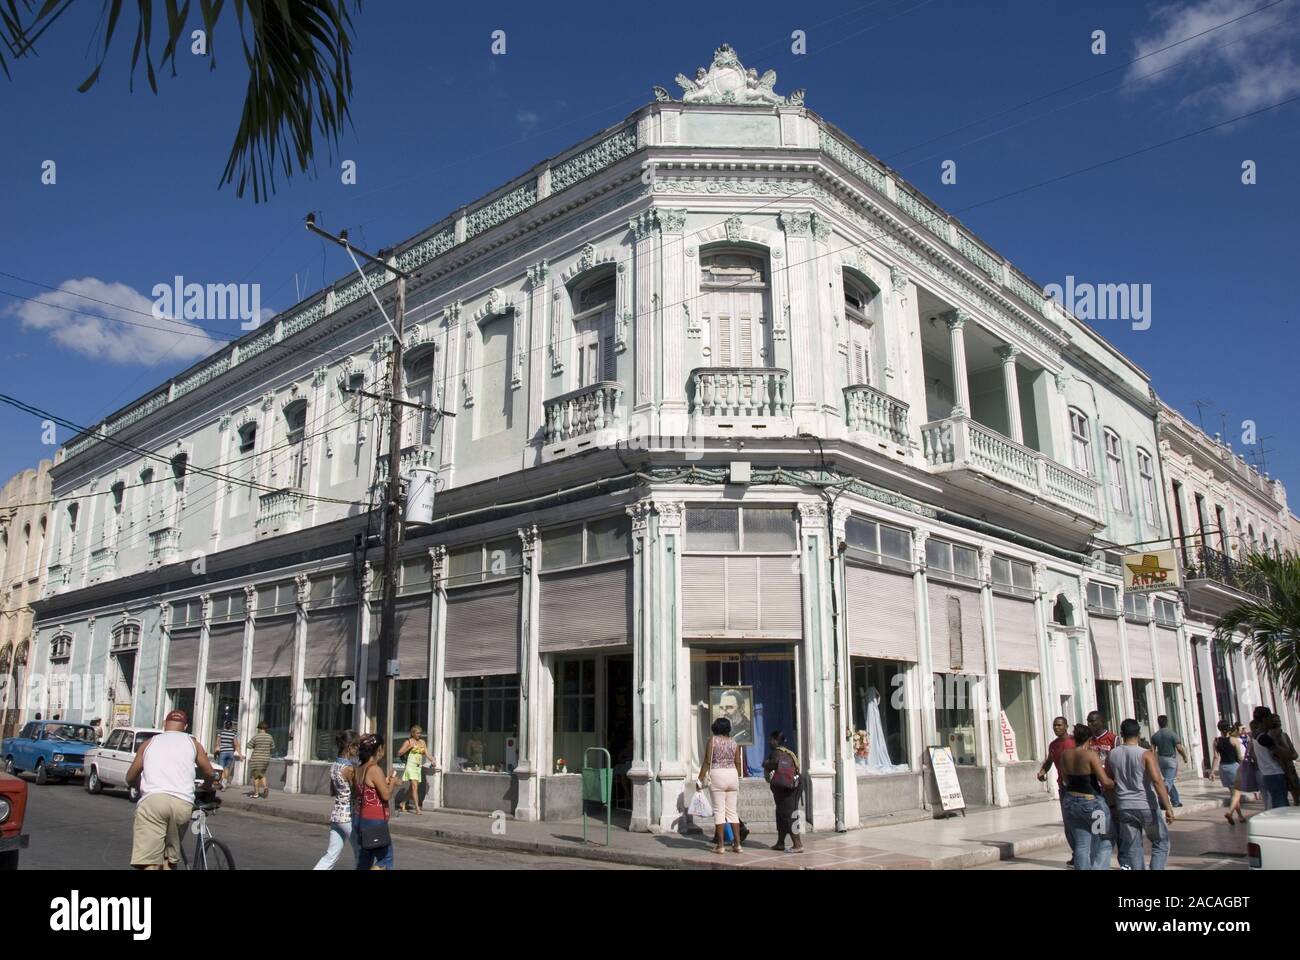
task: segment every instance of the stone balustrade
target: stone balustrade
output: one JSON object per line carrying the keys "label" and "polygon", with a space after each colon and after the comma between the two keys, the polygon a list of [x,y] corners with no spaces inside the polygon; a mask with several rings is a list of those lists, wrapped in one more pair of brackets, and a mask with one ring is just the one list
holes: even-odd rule
{"label": "stone balustrade", "polygon": [[852,433],[864,433],[905,447],[909,441],[909,405],[867,385],[855,385],[844,388],[847,429]]}
{"label": "stone balustrade", "polygon": [[299,489],[283,489],[261,494],[259,498],[259,510],[256,522],[256,528],[259,536],[288,529],[300,519],[302,494]]}
{"label": "stone balustrade", "polygon": [[619,419],[623,390],[621,383],[611,381],[601,381],[544,402],[545,440],[546,445],[563,442],[614,427]]}
{"label": "stone balustrade", "polygon": [[691,373],[692,392],[689,410],[690,414],[708,417],[787,418],[791,416],[791,405],[788,371],[783,369],[751,367],[713,368],[696,368]]}
{"label": "stone balustrade", "polygon": [[179,558],[180,546],[180,529],[173,527],[167,527],[149,532],[148,559],[150,563],[166,563],[173,562]]}
{"label": "stone balustrade", "polygon": [[109,548],[98,548],[91,553],[89,561],[89,576],[92,581],[108,578],[112,576],[116,567],[117,551]]}

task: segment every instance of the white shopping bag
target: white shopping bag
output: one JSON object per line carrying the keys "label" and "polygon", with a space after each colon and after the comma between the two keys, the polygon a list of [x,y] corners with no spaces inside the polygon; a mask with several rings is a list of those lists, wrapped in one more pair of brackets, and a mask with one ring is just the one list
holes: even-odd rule
{"label": "white shopping bag", "polygon": [[687,811],[689,815],[695,818],[713,818],[713,810],[706,790],[698,790],[694,793]]}

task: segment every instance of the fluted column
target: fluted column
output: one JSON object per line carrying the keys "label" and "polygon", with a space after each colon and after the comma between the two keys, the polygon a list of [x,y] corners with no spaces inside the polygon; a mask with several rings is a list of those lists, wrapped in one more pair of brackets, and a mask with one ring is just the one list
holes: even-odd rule
{"label": "fluted column", "polygon": [[954,385],[954,405],[951,412],[951,417],[968,417],[971,411],[963,331],[968,315],[961,310],[950,312],[946,317],[946,322],[950,332],[952,369]]}
{"label": "fluted column", "polygon": [[1016,347],[1004,346],[998,349],[998,355],[1002,361],[1009,427],[1009,436],[1018,443],[1024,443],[1018,388],[1018,376],[1015,358],[1021,353]]}

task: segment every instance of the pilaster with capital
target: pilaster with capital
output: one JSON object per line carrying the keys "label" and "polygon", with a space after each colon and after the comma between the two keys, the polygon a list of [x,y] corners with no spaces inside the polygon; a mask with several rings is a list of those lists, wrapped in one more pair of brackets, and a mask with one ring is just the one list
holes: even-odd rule
{"label": "pilaster with capital", "polygon": [[841,731],[835,729],[832,708],[835,687],[834,664],[835,631],[831,623],[832,587],[827,506],[824,502],[802,501],[798,503],[800,560],[802,580],[803,656],[801,697],[810,728],[806,734],[804,770],[811,786],[809,817],[814,830],[832,830],[835,825],[835,757],[840,748]]}
{"label": "pilaster with capital", "polygon": [[1004,766],[1010,761],[1001,747],[1003,742],[1000,727],[1001,708],[999,675],[996,657],[995,630],[992,585],[992,564],[994,556],[994,549],[985,545],[979,549],[979,564],[981,584],[980,602],[983,638],[983,652],[986,668],[984,687],[987,724],[986,734],[988,742],[991,746],[990,754],[994,761],[991,765],[992,796],[997,806],[1009,806],[1009,800]]}
{"label": "pilaster with capital", "polygon": [[662,231],[661,244],[664,321],[662,329],[662,377],[661,392],[665,406],[676,409],[685,409],[686,386],[684,366],[686,346],[686,321],[684,308],[688,306],[685,281],[687,271],[684,236],[686,209],[660,208],[657,214]]}
{"label": "pilaster with capital", "polygon": [[813,371],[813,316],[817,300],[814,290],[815,263],[813,259],[812,214],[804,211],[782,211],[778,218],[785,235],[787,263],[787,301],[789,309],[792,390],[795,411],[812,412],[817,397]]}
{"label": "pilaster with capital", "polygon": [[518,786],[518,798],[514,813],[517,820],[536,821],[541,817],[540,795],[543,759],[540,755],[540,741],[544,709],[541,694],[541,665],[539,648],[540,598],[538,574],[541,543],[538,528],[532,525],[517,530],[521,543],[522,576],[521,580],[520,689],[522,700],[520,715],[519,758],[515,773]]}
{"label": "pilaster with capital", "polygon": [[[445,397],[445,408],[454,411],[460,409],[462,377],[458,375],[462,367],[462,351],[465,338],[460,327],[462,308],[461,301],[453,301],[444,308],[440,324],[440,334],[443,340]],[[449,484],[454,467],[458,417],[446,417],[440,422],[442,438],[439,466],[443,481]]]}
{"label": "pilaster with capital", "polygon": [[660,752],[656,743],[656,635],[660,626],[655,587],[655,502],[647,497],[626,507],[631,523],[633,614],[632,637],[633,659],[633,755],[628,775],[632,790],[631,830],[647,832],[659,821],[660,794],[656,787],[655,768]]}
{"label": "pilaster with capital", "polygon": [[553,358],[557,348],[555,341],[548,338],[548,307],[550,300],[547,294],[547,281],[550,271],[548,262],[544,259],[527,268],[528,292],[527,306],[529,321],[529,378],[528,435],[531,443],[538,444],[542,443],[545,420],[544,403],[547,381],[545,373],[545,357],[540,346],[545,342],[549,353]]}
{"label": "pilaster with capital", "polygon": [[198,659],[195,683],[195,700],[192,730],[201,731],[210,729],[212,720],[210,698],[202,695],[207,689],[207,669],[210,653],[210,621],[212,609],[212,598],[210,594],[205,593],[200,595],[201,623],[200,622]]}
{"label": "pilaster with capital", "polygon": [[428,713],[430,729],[429,740],[434,757],[440,761],[430,775],[426,806],[439,807],[443,805],[443,776],[446,766],[445,759],[455,756],[453,699],[445,694],[447,685],[445,659],[446,644],[447,593],[446,589],[447,567],[447,548],[440,544],[429,548],[432,593],[429,647],[429,692]]}
{"label": "pilaster with capital", "polygon": [[690,701],[690,653],[683,643],[676,613],[681,608],[681,563],[684,523],[684,503],[673,499],[654,499],[652,514],[648,519],[652,534],[641,554],[644,565],[650,567],[650,581],[654,597],[649,649],[654,669],[647,671],[652,682],[643,693],[643,708],[649,714],[657,788],[652,802],[650,829],[668,833],[684,827],[685,781],[699,771],[688,769],[695,734]]}
{"label": "pilaster with capital", "polygon": [[650,406],[655,400],[655,357],[660,347],[655,343],[656,316],[658,299],[654,284],[654,262],[659,230],[656,214],[652,208],[628,220],[633,236],[635,347],[636,368],[634,389],[635,407],[642,408]]}

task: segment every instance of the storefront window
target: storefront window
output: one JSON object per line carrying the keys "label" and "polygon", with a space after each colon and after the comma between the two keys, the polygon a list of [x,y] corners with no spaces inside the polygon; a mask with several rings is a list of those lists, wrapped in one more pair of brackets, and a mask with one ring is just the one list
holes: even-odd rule
{"label": "storefront window", "polygon": [[1142,738],[1149,740],[1152,732],[1152,717],[1150,707],[1150,681],[1135,678],[1131,680],[1135,711],[1135,719],[1139,722]]}
{"label": "storefront window", "polygon": [[344,702],[345,678],[321,678],[307,681],[312,698],[311,727],[308,735],[311,746],[311,759],[319,761],[332,761],[337,755],[336,736],[351,727],[353,706]]}
{"label": "storefront window", "polygon": [[194,718],[195,688],[172,688],[167,691],[168,710],[183,710],[192,723]]}
{"label": "storefront window", "polygon": [[693,649],[691,655],[691,697],[697,717],[698,746],[702,750],[709,736],[712,721],[725,714],[732,723],[732,736],[744,747],[746,771],[749,777],[761,777],[767,737],[774,731],[783,731],[787,742],[797,749],[795,671],[791,647],[775,646],[741,651]]}
{"label": "storefront window", "polygon": [[999,671],[999,684],[1002,712],[1009,730],[1003,730],[1002,751],[1009,762],[1019,762],[1033,760],[1038,754],[1035,732],[1033,705],[1034,675],[1020,672]]}
{"label": "storefront window", "polygon": [[1116,730],[1123,718],[1121,715],[1123,708],[1120,692],[1120,683],[1116,681],[1096,680],[1096,709],[1102,713],[1106,720],[1109,729]]}
{"label": "storefront window", "polygon": [[209,728],[206,732],[205,746],[211,748],[216,744],[217,732],[223,729],[224,722],[228,720],[238,724],[239,714],[240,683],[232,681],[206,685],[211,706]]}
{"label": "storefront window", "polygon": [[854,658],[852,662],[852,700],[855,737],[855,767],[858,774],[894,772],[897,767],[908,768],[910,754],[905,709],[905,681],[908,664],[892,661]]}
{"label": "storefront window", "polygon": [[592,659],[558,660],[555,667],[554,750],[552,770],[559,773],[562,765],[571,773],[580,769],[586,747],[600,746],[597,740],[596,703],[596,660]]}
{"label": "storefront window", "polygon": [[506,741],[517,737],[519,722],[519,678],[518,674],[473,678],[462,678],[456,681],[457,715],[456,740],[456,768],[462,771],[485,772],[509,772],[517,763],[517,751],[513,748],[508,749]]}
{"label": "storefront window", "polygon": [[976,678],[964,675],[946,674],[934,674],[934,694],[938,743],[949,745],[955,762],[964,765],[975,765],[977,761],[976,742],[975,698],[977,693]]}
{"label": "storefront window", "polygon": [[274,740],[272,758],[284,758],[288,751],[291,711],[290,678],[286,677],[257,679],[253,682],[257,692],[259,709],[258,722],[265,722],[268,726],[268,732]]}
{"label": "storefront window", "polygon": [[427,743],[428,679],[399,679],[394,683],[393,727],[395,744],[393,748],[394,752],[399,749],[413,725],[418,725],[425,731]]}
{"label": "storefront window", "polygon": [[1181,695],[1181,685],[1177,683],[1162,683],[1166,715],[1168,716],[1170,729],[1182,739],[1184,735]]}

